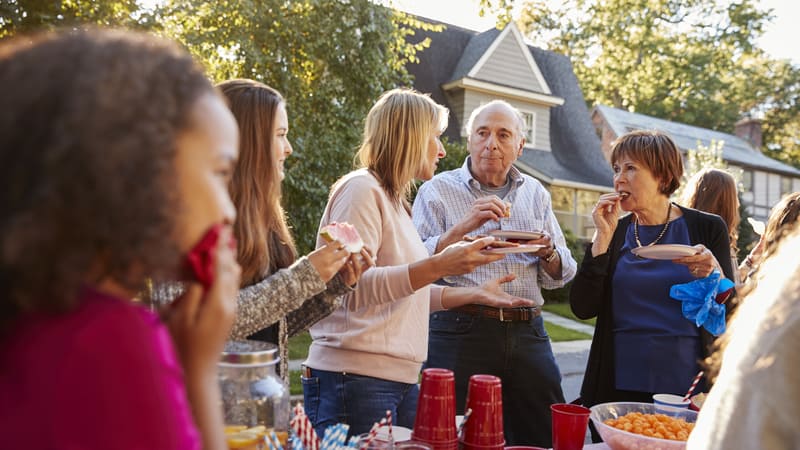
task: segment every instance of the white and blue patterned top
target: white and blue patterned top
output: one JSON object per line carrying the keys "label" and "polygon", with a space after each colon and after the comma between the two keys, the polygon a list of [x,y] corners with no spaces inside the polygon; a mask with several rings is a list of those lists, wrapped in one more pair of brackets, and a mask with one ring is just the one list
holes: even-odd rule
{"label": "white and blue patterned top", "polygon": [[[565,239],[552,209],[550,193],[537,180],[524,174],[512,166],[509,173],[511,188],[502,200],[511,203],[511,216],[498,222],[490,220],[472,231],[469,235],[488,235],[492,230],[544,231],[550,235],[562,262],[562,279],[555,280],[544,270],[539,270],[539,258],[525,253],[509,254],[501,260],[478,268],[470,274],[445,278],[444,283],[460,286],[475,286],[510,273],[518,275],[514,281],[503,284],[503,289],[511,295],[533,300],[540,304],[544,302],[540,289],[555,289],[563,286],[576,275],[577,265],[566,245]],[[461,168],[438,174],[420,187],[413,205],[412,219],[429,253],[434,254],[441,235],[461,220],[468,212],[476,199],[486,195],[482,192],[480,183],[473,177],[469,169],[470,160],[468,156]]]}

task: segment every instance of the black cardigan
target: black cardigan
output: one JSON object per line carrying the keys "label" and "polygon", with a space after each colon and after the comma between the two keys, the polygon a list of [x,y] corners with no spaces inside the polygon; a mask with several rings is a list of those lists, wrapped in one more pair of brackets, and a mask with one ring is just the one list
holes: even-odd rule
{"label": "black cardigan", "polygon": [[[612,279],[624,240],[632,215],[630,214],[620,219],[607,252],[592,258],[591,244],[589,244],[583,261],[573,282],[569,297],[572,311],[578,318],[585,319],[597,317],[596,325],[581,391],[581,404],[588,406],[606,402],[621,401],[615,395],[615,375],[613,339],[612,292]],[[702,244],[709,248],[719,262],[726,277],[733,280],[733,271],[727,226],[719,216],[679,206],[687,225],[691,245]],[[701,328],[701,338],[703,343],[704,357],[708,355],[715,337]]]}

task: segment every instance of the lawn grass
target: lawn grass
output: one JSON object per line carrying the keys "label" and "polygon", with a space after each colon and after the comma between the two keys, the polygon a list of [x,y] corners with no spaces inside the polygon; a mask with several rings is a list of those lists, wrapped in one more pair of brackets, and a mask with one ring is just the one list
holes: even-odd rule
{"label": "lawn grass", "polygon": [[304,332],[289,339],[288,343],[289,349],[289,360],[305,360],[307,356],[309,347],[312,340],[308,332]]}
{"label": "lawn grass", "polygon": [[585,333],[573,330],[545,321],[544,324],[546,330],[552,342],[558,342],[580,340],[587,340],[592,339],[592,336]]}
{"label": "lawn grass", "polygon": [[302,388],[301,375],[301,371],[297,370],[293,370],[289,372],[290,390],[290,395],[302,395],[303,391]]}
{"label": "lawn grass", "polygon": [[543,310],[572,320],[584,323],[590,325],[595,326],[596,318],[593,318],[585,320],[578,319],[572,312],[568,303],[547,303],[543,306]]}

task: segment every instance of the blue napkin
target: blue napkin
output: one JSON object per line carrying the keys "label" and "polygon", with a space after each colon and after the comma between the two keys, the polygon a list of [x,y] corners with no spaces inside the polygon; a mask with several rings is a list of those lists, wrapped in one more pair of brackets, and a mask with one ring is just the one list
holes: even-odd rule
{"label": "blue napkin", "polygon": [[716,337],[725,332],[726,305],[716,302],[718,296],[728,298],[726,294],[734,287],[733,281],[721,277],[719,270],[714,270],[709,276],[683,284],[673,285],[670,289],[670,297],[682,302],[682,312],[685,318],[704,328]]}

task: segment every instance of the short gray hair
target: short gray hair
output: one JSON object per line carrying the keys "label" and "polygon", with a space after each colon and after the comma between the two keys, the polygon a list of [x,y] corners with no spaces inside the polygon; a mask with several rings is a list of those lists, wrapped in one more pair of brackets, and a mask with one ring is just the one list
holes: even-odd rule
{"label": "short gray hair", "polygon": [[470,115],[466,124],[465,129],[467,136],[471,136],[473,129],[473,124],[476,117],[487,108],[495,106],[501,106],[506,108],[511,111],[517,120],[517,131],[523,139],[525,136],[525,127],[523,115],[519,110],[506,101],[502,100],[493,100],[474,109]]}

